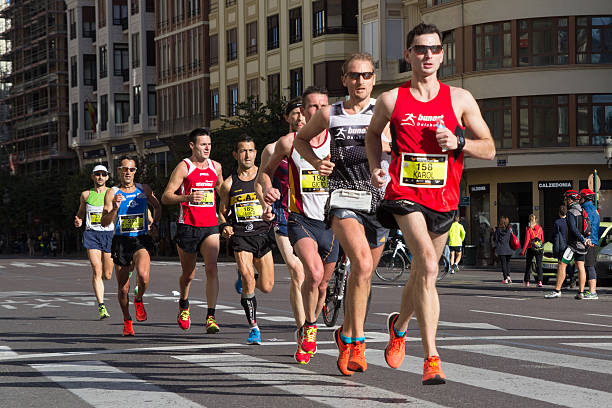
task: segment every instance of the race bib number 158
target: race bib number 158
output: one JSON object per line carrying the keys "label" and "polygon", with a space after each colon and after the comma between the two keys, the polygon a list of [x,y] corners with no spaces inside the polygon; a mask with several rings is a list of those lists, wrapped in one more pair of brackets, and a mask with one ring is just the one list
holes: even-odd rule
{"label": "race bib number 158", "polygon": [[444,154],[401,153],[400,184],[402,186],[418,187],[439,188],[445,186],[446,182],[448,156]]}

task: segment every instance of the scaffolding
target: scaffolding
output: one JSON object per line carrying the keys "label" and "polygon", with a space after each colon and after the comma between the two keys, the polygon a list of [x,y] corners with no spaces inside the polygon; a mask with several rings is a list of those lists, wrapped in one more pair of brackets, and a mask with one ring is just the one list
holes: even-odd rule
{"label": "scaffolding", "polygon": [[[0,8],[0,145],[5,153],[11,153],[18,172],[27,174],[59,171],[74,167],[74,154],[68,148],[68,72],[67,31],[65,3],[63,0],[13,0]],[[2,139],[2,128],[7,130],[4,140]],[[3,107],[7,117],[2,119]],[[9,164],[3,160],[2,166]]]}

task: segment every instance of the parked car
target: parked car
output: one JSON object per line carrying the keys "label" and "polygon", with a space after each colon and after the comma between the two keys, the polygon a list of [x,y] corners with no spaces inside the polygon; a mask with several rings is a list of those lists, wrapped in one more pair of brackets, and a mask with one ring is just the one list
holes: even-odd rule
{"label": "parked car", "polygon": [[[612,222],[601,222],[599,229],[599,241],[597,250],[596,265],[596,270],[599,278],[606,279],[612,278]],[[552,241],[544,243],[544,249],[542,262],[543,274],[543,283],[547,284],[550,279],[556,279],[556,275],[558,262],[557,258],[553,257],[552,251],[553,247]],[[531,266],[532,275],[536,281],[538,277],[536,267],[535,258]]]}

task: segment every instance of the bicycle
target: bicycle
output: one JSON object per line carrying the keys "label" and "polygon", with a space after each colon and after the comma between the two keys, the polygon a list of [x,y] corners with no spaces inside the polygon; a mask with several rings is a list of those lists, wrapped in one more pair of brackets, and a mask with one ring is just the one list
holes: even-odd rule
{"label": "bicycle", "polygon": [[389,242],[389,248],[383,251],[377,267],[375,271],[376,274],[381,280],[391,282],[396,280],[405,273],[409,274],[411,265],[411,255],[408,250],[400,235],[398,234],[391,238]]}
{"label": "bicycle", "polygon": [[[329,327],[333,327],[338,319],[339,311],[341,306],[346,307],[345,302],[345,296],[348,278],[350,271],[350,261],[341,248],[340,258],[335,267],[327,287],[325,299],[322,312],[324,324]],[[371,290],[368,298],[366,310],[366,317],[369,310],[371,298]]]}

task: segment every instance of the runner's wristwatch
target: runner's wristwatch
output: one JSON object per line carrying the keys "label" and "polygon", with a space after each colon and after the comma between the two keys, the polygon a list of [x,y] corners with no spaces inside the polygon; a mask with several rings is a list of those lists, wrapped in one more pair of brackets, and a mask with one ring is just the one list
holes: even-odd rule
{"label": "runner's wristwatch", "polygon": [[455,134],[457,138],[457,147],[454,151],[454,156],[456,160],[462,151],[465,145],[465,141],[464,132],[462,128],[458,126],[457,126],[455,130]]}

